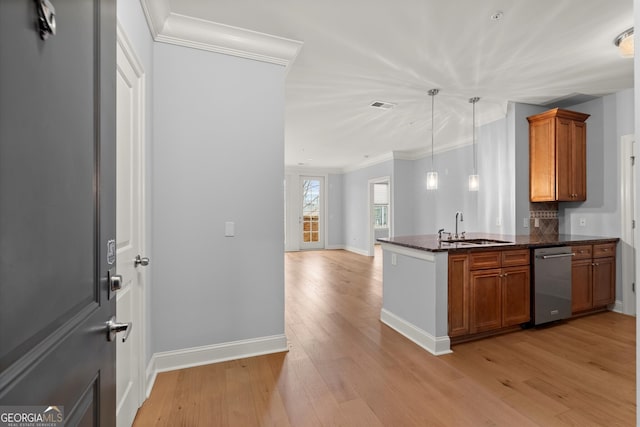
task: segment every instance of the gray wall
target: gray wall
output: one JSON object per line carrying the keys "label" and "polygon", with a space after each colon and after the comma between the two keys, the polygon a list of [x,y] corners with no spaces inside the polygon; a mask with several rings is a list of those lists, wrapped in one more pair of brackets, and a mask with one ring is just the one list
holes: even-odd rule
{"label": "gray wall", "polygon": [[344,244],[346,248],[351,249],[357,252],[368,252],[369,229],[368,218],[369,214],[368,207],[368,180],[393,175],[393,161],[390,160],[385,162],[344,174],[343,181],[344,231]]}
{"label": "gray wall", "polygon": [[499,234],[515,234],[515,141],[508,138],[509,125],[507,117],[479,127],[477,132],[478,150],[478,169],[480,177],[480,189],[478,195],[477,218],[477,231]]}
{"label": "gray wall", "polygon": [[[283,254],[284,108],[285,67],[157,42],[154,49],[154,88],[153,213],[154,282],[152,295],[153,351],[159,352],[268,336],[284,334],[284,258]],[[225,221],[235,221],[235,237],[224,237]]]}
{"label": "gray wall", "polygon": [[532,105],[515,103],[509,110],[508,120],[512,120],[515,140],[515,166],[516,170],[515,181],[516,185],[515,190],[515,224],[516,234],[529,234],[529,228],[524,226],[524,221],[528,221],[530,209],[529,176],[529,125],[526,117],[546,111],[548,108]]}
{"label": "gray wall", "polygon": [[[117,0],[117,15],[118,21],[125,33],[144,69],[146,87],[145,91],[146,97],[145,101],[146,111],[144,135],[146,152],[144,154],[146,165],[146,192],[145,206],[150,207],[152,203],[153,182],[152,178],[153,168],[152,156],[153,136],[153,92],[152,88],[153,76],[153,42],[143,13],[139,1],[129,1]],[[153,324],[151,320],[151,314],[154,310],[151,306],[151,290],[153,286],[153,264],[146,271],[145,295],[144,299],[146,316],[145,321],[146,333],[144,337],[145,357],[145,364],[149,362],[153,354],[151,338],[153,329]],[[154,259],[152,243],[152,210],[147,208],[145,222],[145,239],[144,246],[146,253],[142,255]]]}
{"label": "gray wall", "polygon": [[344,217],[343,190],[343,179],[344,175],[340,174],[328,174],[327,197],[327,230],[328,234],[327,238],[326,247],[343,247],[345,244],[343,222]]}
{"label": "gray wall", "polygon": [[407,160],[393,159],[393,175],[391,179],[392,193],[392,232],[394,236],[419,234],[415,231],[416,205],[416,198],[415,194],[416,184],[414,178],[414,161]]}
{"label": "gray wall", "polygon": [[[462,211],[464,220],[459,227],[459,232],[464,231],[470,232],[477,231],[479,192],[468,192],[468,177],[473,171],[473,150],[471,145],[465,147],[434,154],[434,161],[435,169],[438,173],[438,190],[426,190],[426,173],[431,170],[431,156],[415,161],[414,170],[415,196],[415,234],[435,234],[439,229],[443,228],[452,233],[455,229],[455,212]],[[482,180],[482,171],[478,170]]]}

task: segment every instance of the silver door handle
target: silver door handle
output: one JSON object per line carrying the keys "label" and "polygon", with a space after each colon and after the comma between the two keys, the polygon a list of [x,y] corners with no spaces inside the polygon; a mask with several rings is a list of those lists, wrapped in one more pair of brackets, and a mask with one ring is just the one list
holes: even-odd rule
{"label": "silver door handle", "polygon": [[134,260],[134,266],[137,267],[140,265],[145,266],[149,265],[150,261],[148,257],[142,257],[138,254]]}
{"label": "silver door handle", "polygon": [[538,257],[542,259],[561,258],[566,257],[571,257],[575,256],[575,253],[561,253],[563,254],[560,254],[544,255]]}
{"label": "silver door handle", "polygon": [[111,274],[109,274],[109,281],[110,289],[113,293],[114,292],[121,289],[122,287],[123,280],[121,275]]}
{"label": "silver door handle", "polygon": [[122,342],[125,342],[128,338],[131,332],[132,328],[132,322],[124,323],[119,323],[115,321],[115,315],[110,320],[106,322],[107,326],[107,337],[108,341],[113,341],[117,333],[121,332],[125,332],[125,336],[123,337]]}

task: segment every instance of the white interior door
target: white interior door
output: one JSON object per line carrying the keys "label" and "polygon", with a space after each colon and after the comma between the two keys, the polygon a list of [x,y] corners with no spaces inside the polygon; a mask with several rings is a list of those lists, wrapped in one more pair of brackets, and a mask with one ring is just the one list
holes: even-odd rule
{"label": "white interior door", "polygon": [[305,176],[300,177],[301,191],[301,213],[299,222],[300,224],[300,249],[320,249],[324,248],[324,177],[316,177]]}
{"label": "white interior door", "polygon": [[118,426],[131,426],[144,397],[143,308],[144,269],[133,260],[143,251],[144,175],[144,165],[142,156],[144,111],[144,80],[138,60],[136,61],[122,32],[118,30],[117,63],[117,215],[116,219],[117,263],[117,274],[122,276],[122,289],[117,292],[116,308],[118,322],[133,322],[133,327],[125,343],[120,336],[116,348],[116,414]]}

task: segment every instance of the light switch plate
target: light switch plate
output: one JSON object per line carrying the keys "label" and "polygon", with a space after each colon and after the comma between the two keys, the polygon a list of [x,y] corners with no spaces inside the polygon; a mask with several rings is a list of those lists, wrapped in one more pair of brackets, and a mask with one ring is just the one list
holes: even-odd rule
{"label": "light switch plate", "polygon": [[233,237],[235,234],[235,224],[236,223],[228,221],[230,222],[225,222],[225,236],[228,237]]}

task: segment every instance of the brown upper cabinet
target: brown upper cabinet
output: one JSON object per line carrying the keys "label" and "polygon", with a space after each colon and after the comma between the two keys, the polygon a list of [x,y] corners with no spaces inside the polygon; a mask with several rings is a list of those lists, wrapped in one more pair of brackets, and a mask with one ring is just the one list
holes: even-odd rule
{"label": "brown upper cabinet", "polygon": [[529,123],[530,165],[530,201],[535,202],[560,201],[586,201],[586,126],[585,122],[590,115],[582,113],[556,108],[527,118]]}

